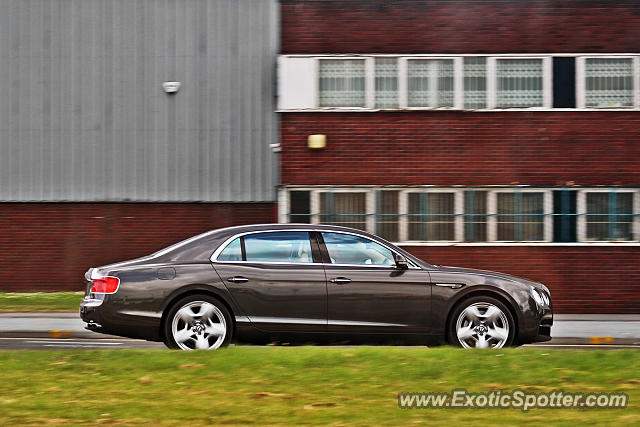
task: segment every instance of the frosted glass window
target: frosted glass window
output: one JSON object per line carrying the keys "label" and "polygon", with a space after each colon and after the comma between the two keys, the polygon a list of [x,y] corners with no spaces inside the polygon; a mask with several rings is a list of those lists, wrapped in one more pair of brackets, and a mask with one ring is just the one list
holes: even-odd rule
{"label": "frosted glass window", "polygon": [[482,109],[486,108],[486,101],[487,97],[486,88],[486,57],[466,57],[464,60],[464,109]]}
{"label": "frosted glass window", "polygon": [[319,60],[319,102],[321,107],[365,107],[365,61],[349,59],[347,60],[337,59],[339,60]]}
{"label": "frosted glass window", "polygon": [[454,99],[454,71],[452,59],[414,59],[408,61],[408,105],[411,107],[429,107],[433,108],[442,107],[453,107]]}
{"label": "frosted glass window", "polygon": [[633,68],[632,59],[628,58],[602,58],[600,59],[586,59],[585,67],[586,89],[586,106],[591,107],[633,107]]}
{"label": "frosted glass window", "polygon": [[375,58],[375,104],[376,108],[398,108],[398,83],[397,58]]}
{"label": "frosted glass window", "polygon": [[541,107],[543,104],[543,63],[541,59],[497,59],[497,108],[509,108],[518,107],[522,108],[533,107]]}

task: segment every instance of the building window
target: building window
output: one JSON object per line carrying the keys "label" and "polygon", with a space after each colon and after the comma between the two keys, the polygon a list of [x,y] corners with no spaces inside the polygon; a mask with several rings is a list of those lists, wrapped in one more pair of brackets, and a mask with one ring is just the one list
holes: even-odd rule
{"label": "building window", "polygon": [[408,194],[408,240],[414,241],[455,241],[455,224],[454,193],[420,192],[413,192]]}
{"label": "building window", "polygon": [[633,62],[631,58],[587,58],[585,61],[585,101],[587,107],[613,108],[620,107],[633,107],[634,103],[633,90]]}
{"label": "building window", "polygon": [[464,57],[464,109],[483,109],[487,107],[486,64],[486,57]]}
{"label": "building window", "polygon": [[545,241],[544,225],[545,221],[544,198],[544,193],[540,192],[501,192],[497,194],[497,241]]}
{"label": "building window", "polygon": [[454,68],[452,59],[412,59],[408,61],[408,107],[426,107],[430,108],[447,107],[453,107],[454,95]]}
{"label": "building window", "polygon": [[519,107],[523,108],[543,106],[543,64],[542,59],[497,59],[497,85],[496,106],[499,108],[508,108]]}
{"label": "building window", "polygon": [[477,190],[464,191],[464,229],[465,241],[470,242],[478,242],[487,241],[487,191]]}
{"label": "building window", "polygon": [[319,105],[323,107],[365,107],[365,59],[323,59],[319,61]]}
{"label": "building window", "polygon": [[389,56],[362,55],[349,57],[337,56],[320,57],[301,55],[281,56],[279,60],[279,85],[278,108],[283,111],[321,108],[360,109],[371,111],[378,109],[417,109],[452,108],[462,110],[584,108],[640,108],[640,54],[599,55],[575,54],[571,55],[485,55],[429,55]]}
{"label": "building window", "polygon": [[330,192],[321,192],[319,195],[319,210],[317,213],[318,219],[318,223],[325,224],[329,224],[354,228],[363,230],[367,230],[367,216],[366,199],[367,193],[363,192]]}
{"label": "building window", "polygon": [[377,191],[376,204],[376,234],[381,237],[389,241],[399,241],[399,191],[387,190]]}
{"label": "building window", "polygon": [[600,191],[596,192],[585,192],[584,199],[584,214],[585,234],[584,239],[588,241],[617,241],[634,240],[633,232],[634,214],[634,193],[630,192],[616,191]]}
{"label": "building window", "polygon": [[380,109],[397,108],[398,106],[398,81],[397,58],[375,58],[375,107]]}
{"label": "building window", "polygon": [[549,242],[569,243],[612,241],[638,241],[640,237],[640,188],[596,189],[569,187],[565,188],[543,189],[517,187],[476,187],[470,188],[448,187],[367,187],[304,188],[292,187],[281,191],[281,221],[339,225],[368,231],[394,242]]}

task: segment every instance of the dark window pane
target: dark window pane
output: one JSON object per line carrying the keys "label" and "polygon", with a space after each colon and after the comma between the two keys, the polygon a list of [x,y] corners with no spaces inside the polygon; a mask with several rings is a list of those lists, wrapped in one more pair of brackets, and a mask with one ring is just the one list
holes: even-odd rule
{"label": "dark window pane", "polygon": [[303,231],[295,232],[291,232],[281,232],[259,233],[248,235],[244,237],[246,256],[247,262],[273,262],[296,263],[312,263],[312,255],[308,232]]}
{"label": "dark window pane", "polygon": [[576,108],[575,87],[575,58],[571,57],[553,57],[553,108]]}
{"label": "dark window pane", "polygon": [[292,191],[289,193],[290,213],[289,218],[289,222],[300,223],[310,223],[310,191]]}
{"label": "dark window pane", "polygon": [[391,266],[395,265],[395,261],[392,252],[388,249],[377,243],[365,238],[357,236],[339,233],[324,233],[323,231],[322,235],[332,263],[337,264],[368,265],[384,265]]}
{"label": "dark window pane", "polygon": [[242,261],[242,257],[241,246],[240,238],[237,238],[230,243],[229,243],[223,251],[218,255],[217,260],[220,261]]}
{"label": "dark window pane", "polygon": [[577,204],[576,191],[566,190],[553,191],[553,209],[554,214],[553,221],[554,230],[553,235],[553,241],[558,242],[574,242],[577,240],[576,235],[576,206]]}

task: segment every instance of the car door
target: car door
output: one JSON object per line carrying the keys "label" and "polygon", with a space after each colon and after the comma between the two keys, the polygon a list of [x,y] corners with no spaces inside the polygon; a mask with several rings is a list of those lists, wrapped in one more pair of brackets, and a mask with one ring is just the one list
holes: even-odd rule
{"label": "car door", "polygon": [[341,232],[322,232],[318,233],[319,245],[324,256],[328,295],[328,331],[333,332],[378,333],[429,333],[428,323],[431,291],[429,273],[410,263],[408,269],[398,269],[395,264],[395,254],[390,248],[362,236]]}
{"label": "car door", "polygon": [[267,331],[311,332],[326,331],[327,319],[327,292],[326,279],[323,266],[319,258],[319,251],[316,240],[311,241],[309,231],[305,230],[255,232],[234,237],[214,256],[213,265],[238,305],[244,311],[244,315],[259,329]]}

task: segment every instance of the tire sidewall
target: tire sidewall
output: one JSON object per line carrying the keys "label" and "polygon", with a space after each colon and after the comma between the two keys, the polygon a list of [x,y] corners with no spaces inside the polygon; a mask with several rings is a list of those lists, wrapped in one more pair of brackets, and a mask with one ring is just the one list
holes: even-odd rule
{"label": "tire sidewall", "polygon": [[462,348],[462,344],[459,342],[456,331],[456,324],[458,318],[464,309],[473,304],[482,302],[494,305],[500,309],[505,315],[509,324],[509,336],[502,348],[513,346],[516,326],[511,310],[501,301],[493,297],[479,295],[481,296],[475,296],[465,299],[456,305],[451,314],[447,327],[447,342],[453,346]]}
{"label": "tire sidewall", "polygon": [[232,338],[234,330],[234,326],[228,308],[217,299],[207,295],[198,294],[194,295],[190,295],[179,300],[174,303],[169,310],[165,319],[163,327],[164,329],[165,345],[171,349],[182,350],[178,345],[173,337],[172,328],[173,319],[178,310],[188,303],[196,301],[204,301],[210,303],[220,310],[225,319],[227,331],[224,339],[219,348],[228,346]]}

